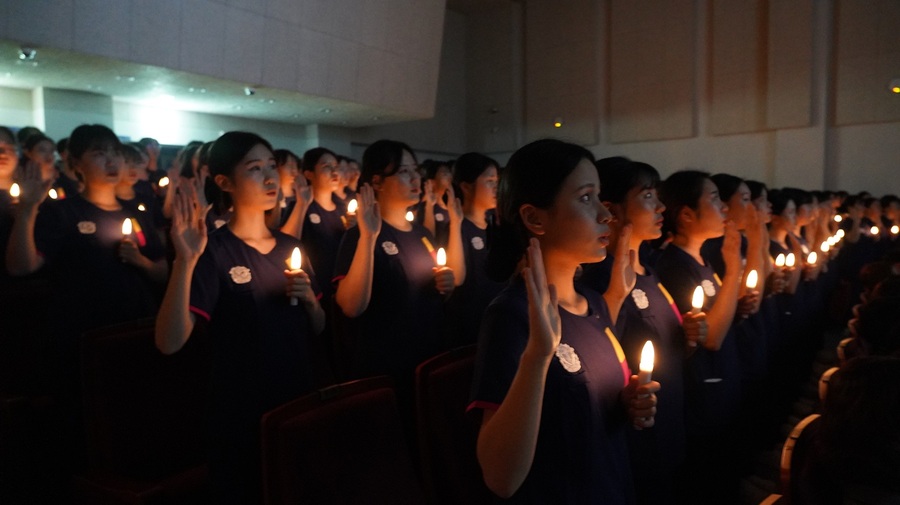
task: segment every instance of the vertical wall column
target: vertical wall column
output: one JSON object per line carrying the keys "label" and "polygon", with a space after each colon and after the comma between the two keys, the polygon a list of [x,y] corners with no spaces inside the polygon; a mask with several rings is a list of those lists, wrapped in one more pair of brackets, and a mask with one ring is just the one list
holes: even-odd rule
{"label": "vertical wall column", "polygon": [[82,124],[100,124],[114,128],[112,97],[88,92],[41,87],[35,90],[32,95],[33,107],[34,125],[41,129],[50,137],[57,140],[68,136],[74,128]]}

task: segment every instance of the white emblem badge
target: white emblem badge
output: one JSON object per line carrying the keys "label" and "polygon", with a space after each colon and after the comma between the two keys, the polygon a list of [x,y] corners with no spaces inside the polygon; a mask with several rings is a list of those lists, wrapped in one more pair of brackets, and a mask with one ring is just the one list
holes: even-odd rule
{"label": "white emblem badge", "polygon": [[701,283],[704,292],[707,297],[712,297],[716,295],[716,289],[713,283],[709,279],[704,279]]}
{"label": "white emblem badge", "polygon": [[321,222],[321,216],[316,213],[312,213],[308,215],[310,220],[313,224],[320,224]]}
{"label": "white emblem badge", "polygon": [[472,247],[476,250],[480,250],[484,249],[485,246],[484,241],[481,237],[477,236],[473,237],[472,237],[471,241]]}
{"label": "white emblem badge", "polygon": [[249,283],[252,279],[251,271],[247,267],[241,266],[235,266],[230,269],[229,273],[233,281],[237,284],[244,284]]}
{"label": "white emblem badge", "polygon": [[221,219],[217,219],[214,221],[214,225],[216,229],[220,228],[228,223],[227,222],[227,221]]}
{"label": "white emblem badge", "polygon": [[649,302],[648,298],[646,294],[643,290],[639,289],[634,289],[632,292],[632,297],[637,307],[642,310],[649,307]]}
{"label": "white emblem badge", "polygon": [[581,365],[580,359],[573,347],[564,343],[560,343],[556,351],[556,355],[565,370],[571,373],[575,373],[581,370],[582,366]]}
{"label": "white emblem badge", "polygon": [[399,252],[397,245],[390,241],[386,241],[381,244],[386,254],[391,255],[397,255]]}
{"label": "white emblem badge", "polygon": [[443,214],[439,213],[438,213],[436,214],[435,215],[435,220],[438,222],[442,222],[445,220],[445,216]]}
{"label": "white emblem badge", "polygon": [[94,234],[96,231],[96,224],[91,221],[82,221],[77,223],[77,228],[81,234]]}

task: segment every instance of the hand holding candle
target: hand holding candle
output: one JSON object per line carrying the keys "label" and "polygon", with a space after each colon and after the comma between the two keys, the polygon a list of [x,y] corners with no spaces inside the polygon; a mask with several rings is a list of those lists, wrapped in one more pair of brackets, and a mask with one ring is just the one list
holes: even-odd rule
{"label": "hand holding candle", "polygon": [[749,290],[753,290],[757,287],[758,283],[758,274],[755,269],[750,271],[748,275],[747,274],[746,286]]}
{"label": "hand holding candle", "polygon": [[349,201],[347,208],[347,213],[352,216],[356,214],[358,207],[358,203],[356,199],[355,198]]}
{"label": "hand holding candle", "polygon": [[[291,256],[289,260],[289,266],[292,272],[296,271],[301,270],[302,262],[302,258],[301,253],[299,247],[295,247],[292,252]],[[297,306],[300,300],[296,297],[290,297],[290,306]]]}
{"label": "hand holding candle", "polygon": [[656,403],[655,392],[659,390],[659,384],[652,381],[652,374],[654,366],[654,349],[651,341],[647,341],[642,349],[638,376],[633,376],[626,390],[626,397],[628,398],[629,414],[635,428],[639,430],[653,426]]}
{"label": "hand holding candle", "polygon": [[779,253],[775,260],[775,266],[780,269],[784,267],[785,266],[786,258],[784,254],[783,253]]}
{"label": "hand holding candle", "polygon": [[128,239],[132,233],[133,229],[133,225],[130,218],[126,218],[123,222],[121,230],[123,235],[123,239]]}
{"label": "hand holding candle", "polygon": [[452,269],[446,267],[447,259],[444,248],[439,248],[436,253],[436,267],[433,269],[434,273],[436,287],[439,293],[444,294],[451,292],[454,288],[454,274]]}
{"label": "hand holding candle", "polygon": [[796,258],[794,254],[795,253],[789,253],[786,257],[785,262],[785,266],[788,268],[792,268],[795,266]]}

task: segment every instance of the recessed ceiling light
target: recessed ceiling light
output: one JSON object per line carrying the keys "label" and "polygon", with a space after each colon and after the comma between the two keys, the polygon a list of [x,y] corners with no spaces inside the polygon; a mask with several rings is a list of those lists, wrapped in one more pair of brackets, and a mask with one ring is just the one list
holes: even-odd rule
{"label": "recessed ceiling light", "polygon": [[553,126],[556,128],[561,128],[563,125],[563,119],[560,117],[558,117],[554,119]]}
{"label": "recessed ceiling light", "polygon": [[267,102],[269,104],[274,104],[275,102],[275,100],[273,99],[268,99]]}
{"label": "recessed ceiling light", "polygon": [[900,94],[900,78],[893,78],[889,83],[889,88],[892,93],[896,94]]}
{"label": "recessed ceiling light", "polygon": [[327,114],[331,113],[331,109],[329,108],[323,108],[319,110],[321,111],[320,112]]}

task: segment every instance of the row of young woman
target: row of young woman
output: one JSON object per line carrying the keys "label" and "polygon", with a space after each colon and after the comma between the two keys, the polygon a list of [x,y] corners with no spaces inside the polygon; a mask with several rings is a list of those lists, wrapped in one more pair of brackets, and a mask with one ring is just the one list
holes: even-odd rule
{"label": "row of young woman", "polygon": [[[313,207],[319,171],[334,179],[328,151],[303,161],[314,191],[295,181],[296,206],[309,195],[301,238],[274,230],[266,212],[280,205],[276,152],[259,135],[228,132],[208,147],[206,162],[228,224],[212,231],[200,185],[182,181],[170,198],[174,255],[170,274],[161,243],[150,233],[122,235],[121,223],[128,218],[141,230],[153,229],[144,214],[114,198],[121,163],[118,140],[108,128],[82,125],[70,135],[69,157],[85,188],[79,196],[42,206],[49,184],[27,163],[19,176],[21,191],[6,262],[11,273],[28,274],[46,265],[59,288],[60,334],[75,337],[91,322],[108,321],[112,309],[124,320],[152,314],[153,281],[170,276],[157,319],[157,346],[167,354],[181,349],[198,323],[206,326],[215,343],[210,435],[211,473],[218,501],[244,503],[258,501],[258,421],[262,413],[315,387],[312,364],[327,317],[321,294],[331,285],[345,377],[388,373],[408,392],[415,364],[449,347],[444,304],[455,305],[457,323],[480,328],[478,365],[470,410],[482,413],[478,452],[487,485],[498,494],[526,502],[634,502],[664,503],[678,500],[678,482],[704,496],[716,469],[727,455],[722,446],[738,412],[740,373],[729,331],[760,304],[757,292],[743,294],[740,228],[747,229],[747,268],[769,273],[762,222],[739,183],[734,204],[726,209],[711,178],[697,171],[674,174],[656,191],[658,176],[652,166],[612,159],[595,167],[589,150],[550,139],[526,145],[509,160],[497,197],[497,225],[488,237],[486,213],[494,204],[498,165],[480,154],[462,156],[453,167],[464,202],[447,189],[447,266],[436,266],[432,232],[406,219],[407,210],[421,201],[421,181],[413,150],[400,142],[378,141],[363,154],[356,221],[338,243],[333,280],[318,277],[307,256],[300,269],[287,266],[294,247],[312,250],[313,227],[329,209]],[[657,346],[657,372],[665,389],[656,405],[660,382],[638,383],[630,373],[636,341],[651,339]],[[657,276],[639,252],[644,241],[662,237],[664,221],[673,239],[656,260]],[[720,257],[725,269],[721,283],[699,248],[724,232]],[[690,311],[690,292],[699,284],[707,294],[703,312]],[[615,247],[615,258],[598,267],[585,266],[581,282],[574,281],[582,265],[603,261],[607,247]]]}

